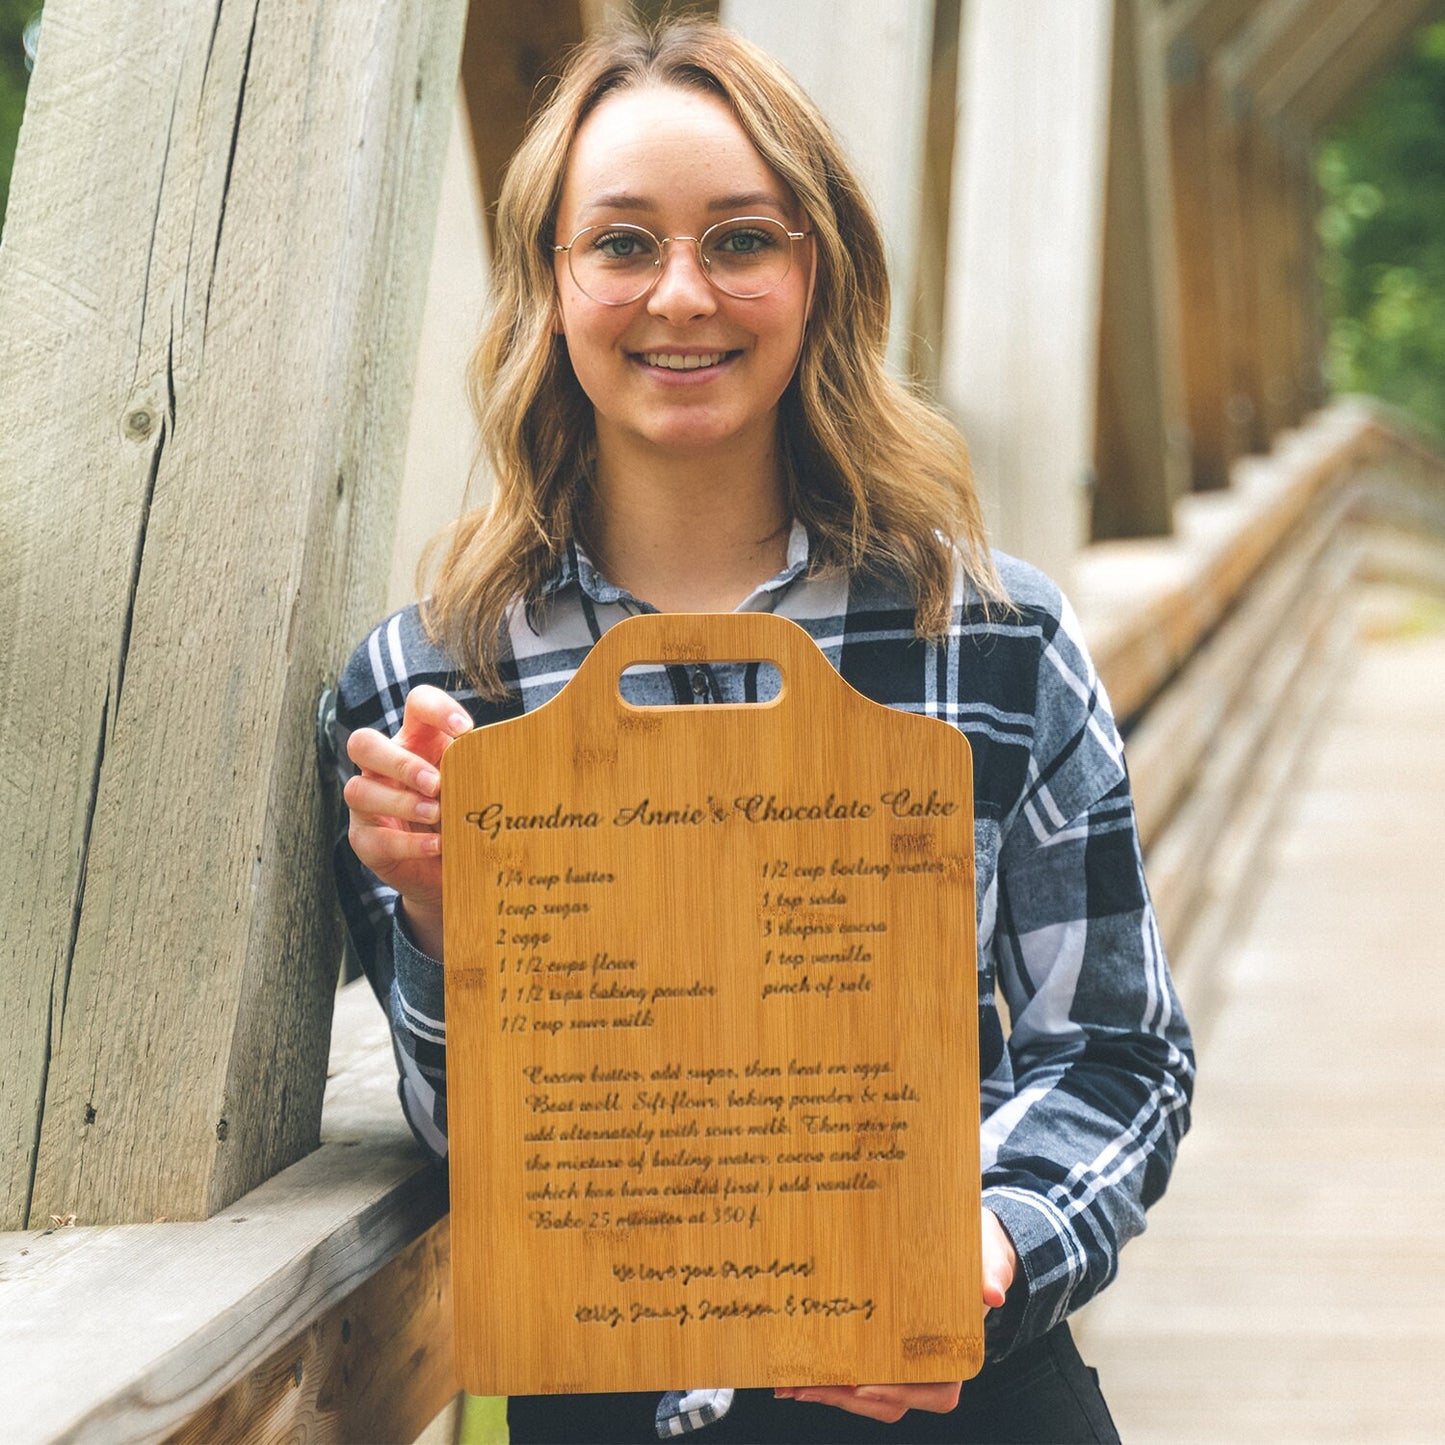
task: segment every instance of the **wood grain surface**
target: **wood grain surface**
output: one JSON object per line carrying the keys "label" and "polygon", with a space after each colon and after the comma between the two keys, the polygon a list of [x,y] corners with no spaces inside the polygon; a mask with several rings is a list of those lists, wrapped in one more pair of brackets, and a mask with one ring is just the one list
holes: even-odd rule
{"label": "wood grain surface", "polygon": [[[449,749],[443,767],[449,1101],[457,1351],[464,1386],[485,1394],[952,1379],[981,1366],[977,1037],[971,755],[956,728],[877,706],[846,686],[801,628],[765,614],[634,618],[608,631],[561,694],[532,715],[476,732]],[[634,708],[619,695],[619,676],[631,664],[697,667],[707,661],[770,660],[782,675],[780,694],[767,704]]]}
{"label": "wood grain surface", "polygon": [[0,1227],[76,1214],[82,1224],[206,1217],[316,1146],[339,945],[326,858],[335,818],[319,787],[314,723],[320,690],[381,605],[421,299],[465,6],[455,0],[417,8],[317,0],[287,7],[55,0],[46,10],[0,258],[0,372],[12,387],[0,444],[0,609],[7,618],[0,667],[0,773],[16,828],[0,908]]}

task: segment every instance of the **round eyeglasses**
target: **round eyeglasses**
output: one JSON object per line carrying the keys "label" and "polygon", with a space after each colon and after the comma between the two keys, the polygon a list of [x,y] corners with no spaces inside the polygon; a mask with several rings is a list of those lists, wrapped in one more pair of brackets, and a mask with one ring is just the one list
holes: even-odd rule
{"label": "round eyeglasses", "polygon": [[606,305],[623,305],[640,299],[653,289],[662,274],[663,248],[671,242],[688,242],[695,245],[702,270],[715,289],[737,299],[753,299],[770,293],[784,280],[792,265],[793,246],[812,232],[790,232],[782,223],[767,217],[739,217],[718,222],[697,237],[682,235],[659,238],[644,227],[623,223],[589,226],[575,234],[568,244],[552,246],[553,253],[566,253],[573,282],[593,301]]}

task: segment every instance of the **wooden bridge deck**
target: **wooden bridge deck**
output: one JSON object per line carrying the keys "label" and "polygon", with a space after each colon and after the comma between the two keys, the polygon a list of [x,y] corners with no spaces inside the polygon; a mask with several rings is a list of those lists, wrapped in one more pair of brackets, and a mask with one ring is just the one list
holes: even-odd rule
{"label": "wooden bridge deck", "polygon": [[1127,1250],[1120,1278],[1078,1321],[1087,1353],[1098,1367],[1124,1438],[1129,1441],[1420,1441],[1445,1439],[1445,1046],[1445,616],[1445,604],[1421,594],[1374,588],[1363,600],[1360,643],[1350,649],[1256,872],[1255,903],[1237,918],[1232,946],[1211,959],[1189,958],[1179,982],[1199,1034],[1201,1074],[1195,1121],[1170,1192],[1153,1213],[1150,1232]]}

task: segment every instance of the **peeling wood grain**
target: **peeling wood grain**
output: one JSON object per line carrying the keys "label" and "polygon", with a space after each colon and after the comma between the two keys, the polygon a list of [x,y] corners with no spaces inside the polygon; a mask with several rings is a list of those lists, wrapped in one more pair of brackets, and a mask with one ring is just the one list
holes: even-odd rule
{"label": "peeling wood grain", "polygon": [[75,1212],[82,1221],[204,1217],[316,1144],[336,945],[324,864],[330,821],[318,787],[311,735],[316,693],[381,604],[420,307],[464,11],[461,0],[420,7],[319,0],[283,7],[50,0],[0,259],[0,374],[17,379],[0,431],[0,603],[8,622],[0,680],[0,795],[20,830],[0,921],[0,1228]]}

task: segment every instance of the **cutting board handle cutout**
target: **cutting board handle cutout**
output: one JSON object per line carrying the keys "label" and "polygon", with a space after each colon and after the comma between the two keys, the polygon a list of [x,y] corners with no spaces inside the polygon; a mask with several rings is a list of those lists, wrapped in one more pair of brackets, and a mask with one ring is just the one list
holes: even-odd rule
{"label": "cutting board handle cutout", "polygon": [[613,707],[626,713],[695,713],[692,705],[644,706],[629,703],[618,690],[622,674],[632,666],[653,664],[683,666],[711,663],[770,663],[778,669],[783,683],[776,697],[765,703],[713,704],[720,707],[769,708],[781,706],[795,694],[804,699],[812,689],[848,687],[804,628],[789,620],[767,613],[669,614],[644,614],[616,624],[595,644],[568,686],[573,699],[592,707]]}

